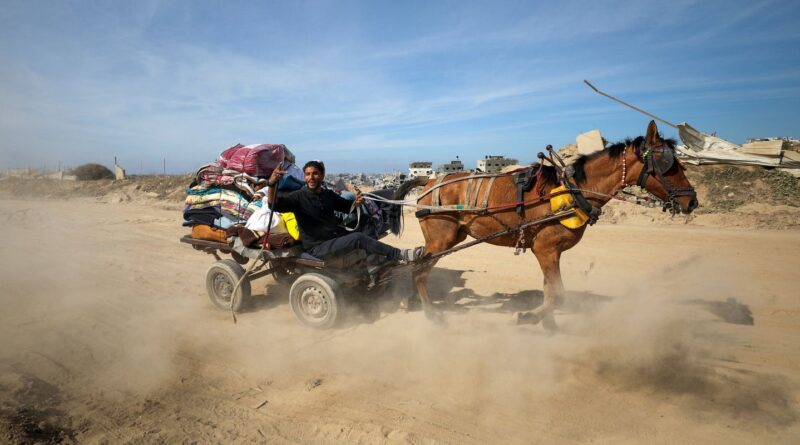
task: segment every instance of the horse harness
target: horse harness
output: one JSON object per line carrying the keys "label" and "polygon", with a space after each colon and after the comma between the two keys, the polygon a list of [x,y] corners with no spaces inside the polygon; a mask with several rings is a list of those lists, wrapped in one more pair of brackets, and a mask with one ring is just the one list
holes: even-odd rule
{"label": "horse harness", "polygon": [[[518,232],[515,254],[525,250],[525,230],[543,224],[574,216],[581,212],[587,216],[589,225],[595,224],[601,213],[600,209],[594,206],[587,200],[578,186],[572,183],[575,171],[571,165],[567,166],[549,144],[547,148],[549,156],[539,153],[540,160],[536,173],[532,174],[533,168],[529,167],[513,173],[513,181],[516,186],[516,202],[507,208],[514,207],[520,222],[513,228],[497,217],[488,206],[488,200],[495,178],[506,174],[482,174],[446,180],[447,175],[440,176],[432,187],[418,197],[417,201],[428,194],[432,194],[431,208],[423,209],[415,212],[415,217],[422,218],[435,212],[472,211],[493,218],[505,229],[429,256],[420,262],[409,265],[420,269],[424,264],[468,247],[494,239],[514,232]],[[643,188],[649,175],[654,175],[667,193],[667,200],[663,203],[662,210],[669,208],[675,213],[676,205],[675,198],[681,196],[696,196],[696,192],[691,186],[687,188],[676,188],[671,186],[664,176],[672,167],[676,161],[673,149],[665,144],[657,147],[650,147],[643,141],[640,145],[634,148],[636,156],[645,164],[637,181],[639,187]],[[560,182],[573,197],[574,201],[572,205],[538,219],[526,221],[524,217],[524,207],[531,202],[524,201],[524,193],[529,192],[535,184],[541,184],[538,193],[540,198],[537,202],[545,198],[545,194],[541,188],[544,184],[541,180],[545,158],[558,170]],[[442,206],[440,200],[440,188],[445,185],[466,180],[465,204]],[[478,195],[484,178],[490,178],[479,208],[478,204]],[[625,179],[625,167],[623,154],[623,173],[622,186],[627,186]],[[640,152],[643,145],[646,152]],[[475,178],[477,182],[473,189]]]}
{"label": "horse harness", "polygon": [[[677,197],[686,196],[696,197],[696,192],[693,187],[681,188],[676,188],[670,185],[670,184],[663,175],[672,168],[676,161],[673,149],[664,143],[657,147],[649,147],[644,140],[641,144],[633,149],[638,158],[645,164],[638,178],[636,185],[643,189],[649,176],[654,176],[665,190],[667,196],[662,205],[662,211],[666,211],[669,208],[674,214],[677,210],[677,204],[675,200]],[[645,149],[644,153],[640,152],[643,145]],[[623,185],[625,185],[623,177]]]}
{"label": "horse harness", "polygon": [[[489,196],[496,178],[502,175],[492,174],[482,174],[478,175],[470,175],[466,177],[458,178],[444,182],[448,175],[439,176],[431,189],[417,198],[419,200],[428,193],[431,193],[431,206],[435,209],[427,209],[428,211],[416,216],[425,216],[434,212],[469,211],[485,211],[488,207]],[[445,185],[461,181],[467,181],[464,203],[451,206],[443,206],[440,201],[440,189]],[[482,196],[481,204],[478,203],[480,189],[483,183],[484,179],[488,179],[488,184]]]}
{"label": "horse harness", "polygon": [[[495,179],[506,174],[487,174],[471,175],[446,181],[448,175],[444,175],[437,178],[432,188],[416,199],[420,200],[427,193],[431,194],[431,209],[418,210],[415,214],[418,218],[441,212],[466,211],[476,212],[484,216],[489,216],[505,229],[494,235],[498,236],[516,232],[518,235],[515,254],[525,251],[527,244],[524,230],[537,224],[530,224],[537,221],[526,221],[524,215],[525,206],[530,203],[524,200],[524,194],[532,189],[537,184],[541,184],[538,193],[541,200],[545,199],[545,194],[541,188],[545,185],[541,181],[543,165],[541,162],[535,174],[531,166],[512,173],[512,179],[516,189],[516,201],[513,205],[520,221],[515,227],[510,226],[495,215],[488,206],[489,198]],[[578,188],[572,184],[564,173],[563,169],[558,168],[563,183],[574,199],[573,207],[589,215],[589,225],[595,224],[600,214],[600,210],[589,203]],[[444,185],[461,181],[467,181],[463,204],[443,206],[440,200],[440,190]],[[479,195],[484,179],[488,179],[488,183],[484,191],[479,206]],[[548,220],[555,215],[548,215]]]}

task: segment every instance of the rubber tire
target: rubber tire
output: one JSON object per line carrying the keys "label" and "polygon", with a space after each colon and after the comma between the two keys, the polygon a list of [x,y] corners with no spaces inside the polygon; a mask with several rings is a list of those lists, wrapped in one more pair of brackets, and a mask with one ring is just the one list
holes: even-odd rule
{"label": "rubber tire", "polygon": [[[332,279],[326,276],[316,273],[306,273],[297,278],[292,285],[289,293],[290,305],[295,316],[300,322],[307,326],[318,329],[327,329],[336,325],[339,320],[340,307],[340,301],[336,298],[336,293],[339,289],[338,284]],[[316,291],[317,297],[322,299],[323,308],[321,308],[322,313],[318,316],[310,314],[303,310],[303,295],[306,290]]]}
{"label": "rubber tire", "polygon": [[[238,281],[245,273],[244,268],[234,260],[230,259],[223,259],[212,264],[208,270],[206,276],[206,286],[209,298],[214,305],[220,309],[225,310],[231,310],[230,303],[231,297],[224,295],[225,289],[220,289],[221,286],[228,287],[227,292],[230,293]],[[233,312],[238,312],[250,302],[251,298],[251,293],[250,280],[245,278],[238,289],[235,304],[233,308]]]}

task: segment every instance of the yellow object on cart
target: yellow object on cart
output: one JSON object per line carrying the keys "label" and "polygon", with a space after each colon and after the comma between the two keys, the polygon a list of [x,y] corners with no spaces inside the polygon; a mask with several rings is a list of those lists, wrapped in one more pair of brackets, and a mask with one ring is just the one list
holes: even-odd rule
{"label": "yellow object on cart", "polygon": [[561,219],[560,223],[566,227],[572,229],[576,229],[585,225],[589,218],[586,214],[574,205],[574,198],[572,194],[568,192],[567,188],[563,186],[560,186],[550,191],[551,196],[550,200],[551,210],[556,215],[569,209],[574,208],[576,212],[575,215],[570,217]]}
{"label": "yellow object on cart", "polygon": [[300,239],[299,227],[296,219],[294,213],[290,212],[280,213],[283,222],[286,228],[288,233],[292,236],[293,239],[298,240]]}

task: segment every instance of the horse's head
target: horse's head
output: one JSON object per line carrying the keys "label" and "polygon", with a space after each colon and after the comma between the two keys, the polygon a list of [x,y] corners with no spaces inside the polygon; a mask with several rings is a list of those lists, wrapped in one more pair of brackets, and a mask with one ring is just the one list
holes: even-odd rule
{"label": "horse's head", "polygon": [[665,211],[668,207],[673,213],[681,212],[689,215],[698,205],[695,191],[684,174],[685,167],[676,159],[674,146],[660,137],[655,121],[650,121],[645,138],[634,150],[641,165],[641,170],[636,184],[654,195],[663,201]]}

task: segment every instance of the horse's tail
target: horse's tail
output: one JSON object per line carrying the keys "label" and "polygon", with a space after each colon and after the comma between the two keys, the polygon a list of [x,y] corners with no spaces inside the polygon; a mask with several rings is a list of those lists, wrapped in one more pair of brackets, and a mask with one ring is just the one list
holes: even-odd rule
{"label": "horse's tail", "polygon": [[[403,227],[403,206],[392,204],[386,210],[386,214],[388,218],[389,227],[392,233],[396,235],[400,235]],[[404,200],[407,194],[414,188],[424,186],[428,181],[428,177],[416,177],[403,183],[394,193],[393,200]]]}

